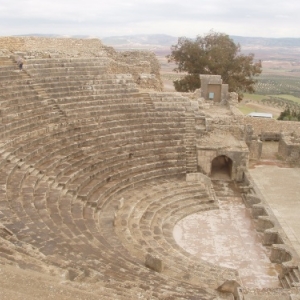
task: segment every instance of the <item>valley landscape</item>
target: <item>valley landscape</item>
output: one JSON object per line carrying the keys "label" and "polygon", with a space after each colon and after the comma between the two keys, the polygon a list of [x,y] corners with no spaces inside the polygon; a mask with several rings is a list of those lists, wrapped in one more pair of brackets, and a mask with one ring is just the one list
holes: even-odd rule
{"label": "valley landscape", "polygon": [[[300,61],[299,57],[300,51],[300,39],[294,38],[259,38],[231,36],[235,43],[239,43],[241,47],[241,52],[245,54],[254,53],[255,59],[261,60],[263,69],[262,73],[257,79],[256,94],[245,94],[243,101],[239,104],[239,108],[244,114],[248,114],[252,112],[265,112],[272,113],[276,119],[287,106],[297,111],[300,104]],[[120,51],[131,50],[150,50],[155,53],[161,65],[161,75],[164,85],[164,91],[175,91],[173,81],[185,75],[181,73],[174,72],[175,64],[169,63],[166,57],[170,52],[171,46],[177,44],[177,38],[166,35],[132,35],[134,36],[111,37],[103,38],[102,41]]]}

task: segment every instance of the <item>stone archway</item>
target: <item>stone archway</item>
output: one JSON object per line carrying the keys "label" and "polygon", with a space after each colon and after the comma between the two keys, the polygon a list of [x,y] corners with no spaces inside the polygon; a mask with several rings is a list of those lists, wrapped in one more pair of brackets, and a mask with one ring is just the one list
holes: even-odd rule
{"label": "stone archway", "polygon": [[233,163],[231,159],[228,157],[224,155],[221,155],[216,157],[212,160],[211,167],[211,178],[217,179],[230,180],[232,175],[232,167]]}

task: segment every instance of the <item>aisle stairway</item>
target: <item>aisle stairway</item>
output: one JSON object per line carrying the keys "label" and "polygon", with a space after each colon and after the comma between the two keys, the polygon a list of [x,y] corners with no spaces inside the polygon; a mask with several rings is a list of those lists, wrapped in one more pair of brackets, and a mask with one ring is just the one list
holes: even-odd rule
{"label": "aisle stairway", "polygon": [[194,112],[191,108],[187,108],[185,120],[185,127],[186,131],[185,135],[186,151],[186,167],[187,173],[193,173],[197,172],[197,161],[196,140],[196,133],[195,120],[195,116]]}

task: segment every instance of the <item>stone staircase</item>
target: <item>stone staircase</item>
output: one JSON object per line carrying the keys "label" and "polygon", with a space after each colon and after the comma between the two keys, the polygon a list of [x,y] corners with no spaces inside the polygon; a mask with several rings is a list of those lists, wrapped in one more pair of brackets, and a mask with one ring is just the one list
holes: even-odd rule
{"label": "stone staircase", "polygon": [[194,111],[187,108],[185,116],[185,129],[186,133],[185,134],[186,156],[186,165],[187,173],[192,173],[197,172],[197,160],[196,141],[196,137],[195,118]]}
{"label": "stone staircase", "polygon": [[64,122],[68,119],[67,118],[66,114],[56,102],[53,98],[49,97],[49,96],[46,90],[40,85],[36,83],[35,82],[34,78],[31,76],[29,72],[28,73],[25,66],[21,74],[23,79],[26,80],[26,79],[31,80],[31,82],[30,86],[37,94],[38,99],[41,101],[47,101],[48,105],[51,105],[52,107],[53,112],[57,113],[59,117],[60,117],[62,122]]}
{"label": "stone staircase", "polygon": [[143,99],[147,106],[148,111],[151,112],[155,111],[154,105],[149,93],[140,93],[140,95]]}
{"label": "stone staircase", "polygon": [[67,120],[67,116],[65,112],[65,111],[62,110],[59,104],[57,104],[57,103],[54,99],[50,99],[49,101],[48,99],[48,102],[51,106],[52,104],[53,111],[58,113],[58,115],[59,115],[62,122],[66,122]]}
{"label": "stone staircase", "polygon": [[206,131],[206,120],[205,116],[197,114],[196,117],[196,128],[197,136],[199,137],[203,135]]}
{"label": "stone staircase", "polygon": [[279,276],[279,279],[284,289],[289,289],[293,287],[300,287],[300,273],[299,268],[290,268],[284,272],[283,273],[283,274]]}

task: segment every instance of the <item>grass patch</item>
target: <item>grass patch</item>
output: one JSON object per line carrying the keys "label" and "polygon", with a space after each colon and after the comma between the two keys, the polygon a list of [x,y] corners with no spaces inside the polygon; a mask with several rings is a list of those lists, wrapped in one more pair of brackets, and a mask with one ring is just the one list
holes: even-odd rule
{"label": "grass patch", "polygon": [[293,96],[293,95],[284,94],[281,94],[277,95],[269,95],[271,96],[276,98],[276,97],[284,99],[290,100],[297,103],[300,103],[300,98],[298,97]]}
{"label": "grass patch", "polygon": [[246,105],[238,105],[237,109],[238,108],[244,115],[250,114],[249,113],[253,112],[253,108],[249,107]]}
{"label": "grass patch", "polygon": [[245,93],[244,96],[244,100],[257,101],[261,101],[261,100],[266,98],[269,96],[258,94],[253,94]]}

